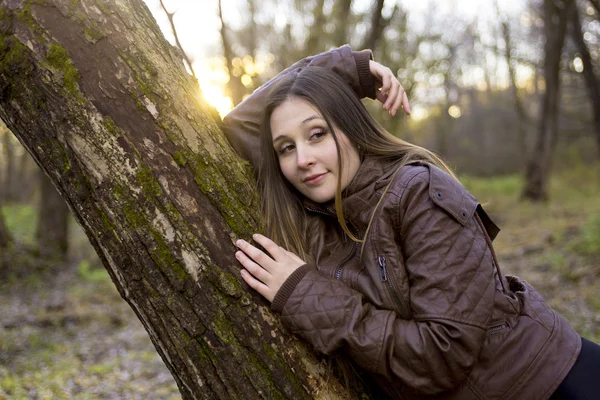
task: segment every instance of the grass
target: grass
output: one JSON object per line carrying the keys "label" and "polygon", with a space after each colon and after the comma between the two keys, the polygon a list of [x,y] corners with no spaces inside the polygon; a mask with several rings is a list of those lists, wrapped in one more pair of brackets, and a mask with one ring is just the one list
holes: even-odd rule
{"label": "grass", "polygon": [[18,241],[27,245],[33,246],[35,243],[35,229],[37,225],[38,215],[36,207],[32,205],[26,204],[10,203],[1,208],[4,216],[7,229],[14,237]]}

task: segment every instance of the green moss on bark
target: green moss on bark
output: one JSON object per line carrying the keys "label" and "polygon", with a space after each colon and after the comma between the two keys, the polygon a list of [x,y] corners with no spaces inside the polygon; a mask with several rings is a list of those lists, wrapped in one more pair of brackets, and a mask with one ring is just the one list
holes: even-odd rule
{"label": "green moss on bark", "polygon": [[111,14],[111,11],[103,4],[101,0],[96,0],[96,4],[97,6],[104,14],[109,15]]}
{"label": "green moss on bark", "polygon": [[74,66],[66,50],[61,46],[53,42],[50,46],[46,54],[46,59],[49,66],[61,72],[63,76],[63,87],[71,94],[77,95],[79,97],[81,96],[78,91],[78,87],[77,82],[80,76],[78,71]]}
{"label": "green moss on bark", "polygon": [[102,122],[102,124],[106,131],[110,133],[112,136],[117,137],[121,136],[121,133],[118,127],[114,121],[109,117],[104,116]]}
{"label": "green moss on bark", "polygon": [[90,27],[86,25],[84,27],[84,32],[86,39],[87,40],[92,43],[95,43],[99,40],[106,36],[104,32],[98,27],[96,23],[92,23],[92,26]]}
{"label": "green moss on bark", "polygon": [[180,167],[184,167],[187,165],[187,161],[182,151],[176,151],[172,156],[175,161]]}
{"label": "green moss on bark", "polygon": [[[15,85],[10,77],[18,73],[27,73],[31,68],[27,55],[28,49],[18,41],[15,37],[3,35],[0,31],[0,74],[8,81],[10,89],[14,89]],[[0,20],[1,22],[2,15],[0,15]]]}

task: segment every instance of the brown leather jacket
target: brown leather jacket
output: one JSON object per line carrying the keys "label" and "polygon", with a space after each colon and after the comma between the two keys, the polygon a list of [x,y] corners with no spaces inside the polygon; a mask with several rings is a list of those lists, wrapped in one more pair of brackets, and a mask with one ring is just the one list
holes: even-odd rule
{"label": "brown leather jacket", "polygon": [[[354,233],[361,237],[385,187],[393,181],[376,212],[361,259],[360,246],[345,237],[331,207],[306,202],[310,220],[316,230],[312,247],[316,266],[305,265],[294,272],[278,292],[272,304],[273,310],[281,312],[284,325],[325,355],[344,350],[364,369],[372,373],[391,397],[402,399],[438,398],[443,399],[548,399],[577,359],[581,345],[580,338],[562,317],[554,312],[531,286],[518,278],[500,276],[491,241],[499,231],[475,199],[451,176],[437,168],[426,164],[407,164],[395,175],[396,163],[367,156],[345,193],[343,202],[346,220]],[[236,132],[243,139],[245,132]],[[230,117],[235,120],[236,109]]]}

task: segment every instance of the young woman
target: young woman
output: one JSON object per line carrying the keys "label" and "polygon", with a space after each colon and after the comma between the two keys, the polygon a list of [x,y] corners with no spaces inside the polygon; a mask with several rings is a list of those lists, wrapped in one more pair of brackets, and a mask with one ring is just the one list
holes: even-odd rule
{"label": "young woman", "polygon": [[[326,355],[343,350],[362,368],[370,372],[392,398],[505,399],[548,399],[558,388],[570,391],[569,377],[589,372],[574,367],[583,341],[561,316],[554,312],[527,282],[500,273],[491,242],[499,231],[475,199],[458,182],[442,161],[426,150],[398,139],[386,132],[370,116],[358,98],[364,95],[378,97],[393,114],[401,106],[408,113],[408,100],[390,71],[369,60],[369,53],[353,53],[346,47],[303,61],[282,73],[232,112],[225,120],[228,137],[240,153],[259,163],[259,182],[268,237],[259,234],[252,236],[265,252],[240,239],[236,256],[242,265],[242,278],[269,301],[290,330]],[[384,90],[378,94],[365,90],[365,62]],[[575,387],[593,389],[591,377]],[[584,341],[589,356],[599,347]],[[593,358],[582,361],[599,370]],[[567,391],[567,398],[585,398]]]}

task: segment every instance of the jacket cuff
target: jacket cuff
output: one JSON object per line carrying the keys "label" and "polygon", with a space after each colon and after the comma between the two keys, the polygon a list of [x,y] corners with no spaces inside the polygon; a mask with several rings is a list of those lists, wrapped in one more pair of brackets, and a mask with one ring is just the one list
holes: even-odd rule
{"label": "jacket cuff", "polygon": [[281,313],[286,303],[296,287],[308,272],[311,268],[308,264],[304,264],[304,265],[296,269],[286,280],[277,292],[275,296],[271,305],[271,310],[278,313]]}
{"label": "jacket cuff", "polygon": [[372,99],[376,99],[376,90],[375,81],[370,71],[369,62],[373,57],[372,51],[367,49],[368,50],[356,51],[352,51],[355,61],[360,84],[362,91],[363,97],[368,97]]}

